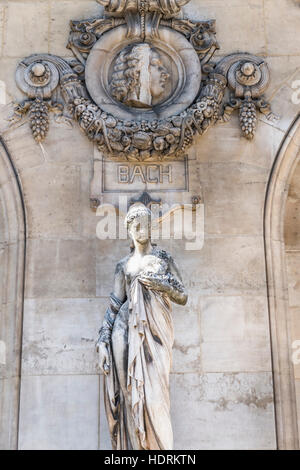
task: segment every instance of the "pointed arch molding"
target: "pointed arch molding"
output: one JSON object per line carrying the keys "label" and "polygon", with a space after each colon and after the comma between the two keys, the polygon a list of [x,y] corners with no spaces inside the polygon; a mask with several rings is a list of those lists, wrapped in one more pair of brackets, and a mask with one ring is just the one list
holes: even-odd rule
{"label": "pointed arch molding", "polygon": [[25,213],[20,184],[7,147],[4,141],[0,135],[0,343],[1,347],[0,364],[0,449],[16,449],[18,445],[18,426],[21,364],[22,332],[24,281],[25,251],[25,242],[26,238],[25,227]]}
{"label": "pointed arch molding", "polygon": [[285,258],[284,231],[284,217],[289,186],[293,173],[300,158],[300,114],[291,126],[282,143],[273,166],[268,186],[265,205],[264,226],[268,295],[272,352],[277,439],[278,449],[299,449],[299,431],[297,425],[297,411],[293,364],[291,360],[291,342],[288,295],[288,288]]}

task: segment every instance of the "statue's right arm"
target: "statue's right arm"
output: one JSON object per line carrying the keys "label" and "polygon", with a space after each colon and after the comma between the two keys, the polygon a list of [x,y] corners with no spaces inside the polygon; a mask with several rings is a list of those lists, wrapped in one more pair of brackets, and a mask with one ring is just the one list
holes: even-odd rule
{"label": "statue's right arm", "polygon": [[113,295],[123,303],[125,302],[126,298],[126,286],[125,282],[124,265],[124,260],[121,260],[116,266],[114,278],[114,282]]}
{"label": "statue's right arm", "polygon": [[110,295],[110,302],[109,306],[106,311],[102,325],[99,331],[99,337],[97,343],[97,349],[104,342],[106,345],[110,344],[112,330],[114,323],[116,317],[122,305],[126,299],[126,290],[124,270],[124,263],[122,259],[117,265],[115,270],[113,291]]}

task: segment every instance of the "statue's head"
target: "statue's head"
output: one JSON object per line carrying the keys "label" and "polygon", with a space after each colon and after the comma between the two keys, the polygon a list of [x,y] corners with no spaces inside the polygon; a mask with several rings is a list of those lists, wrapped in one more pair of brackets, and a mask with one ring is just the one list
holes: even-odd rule
{"label": "statue's head", "polygon": [[169,75],[163,64],[160,56],[156,49],[151,48],[149,44],[144,43],[127,46],[119,55],[114,66],[110,88],[112,96],[121,102],[129,106],[138,107],[151,107],[153,98],[158,98],[164,91]]}
{"label": "statue's head", "polygon": [[127,228],[129,234],[133,241],[143,244],[147,243],[150,239],[151,233],[151,211],[143,203],[137,203],[132,205],[129,209],[125,219],[125,224]]}

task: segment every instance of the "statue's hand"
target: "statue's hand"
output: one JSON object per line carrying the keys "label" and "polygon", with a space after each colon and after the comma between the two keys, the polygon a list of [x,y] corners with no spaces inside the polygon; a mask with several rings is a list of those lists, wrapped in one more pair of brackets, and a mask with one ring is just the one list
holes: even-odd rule
{"label": "statue's hand", "polygon": [[160,277],[158,276],[154,276],[140,275],[139,278],[140,282],[144,285],[150,289],[157,290],[162,292],[166,292],[168,289],[168,283]]}
{"label": "statue's hand", "polygon": [[103,342],[99,342],[98,340],[96,347],[99,354],[99,366],[102,371],[105,375],[108,375],[110,368],[109,356],[108,351],[107,344]]}

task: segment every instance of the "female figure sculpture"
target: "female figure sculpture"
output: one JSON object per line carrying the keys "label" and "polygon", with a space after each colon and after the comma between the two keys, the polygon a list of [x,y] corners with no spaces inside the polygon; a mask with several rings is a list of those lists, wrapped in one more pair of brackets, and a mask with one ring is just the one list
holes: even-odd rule
{"label": "female figure sculpture", "polygon": [[139,203],[131,206],[126,217],[127,228],[133,243],[133,252],[118,263],[115,271],[114,290],[110,297],[110,307],[107,309],[97,344],[101,368],[105,375],[105,405],[113,449],[161,450],[172,449],[173,437],[170,416],[169,384],[173,339],[173,327],[170,301],[185,305],[188,298],[175,263],[168,253],[153,246],[150,240],[151,211]]}
{"label": "female figure sculpture", "polygon": [[169,75],[161,60],[159,53],[147,43],[141,43],[132,45],[124,49],[119,55],[114,66],[110,90],[113,97],[129,106],[138,107],[151,107],[153,98],[158,98],[164,91],[166,82],[169,77]]}

